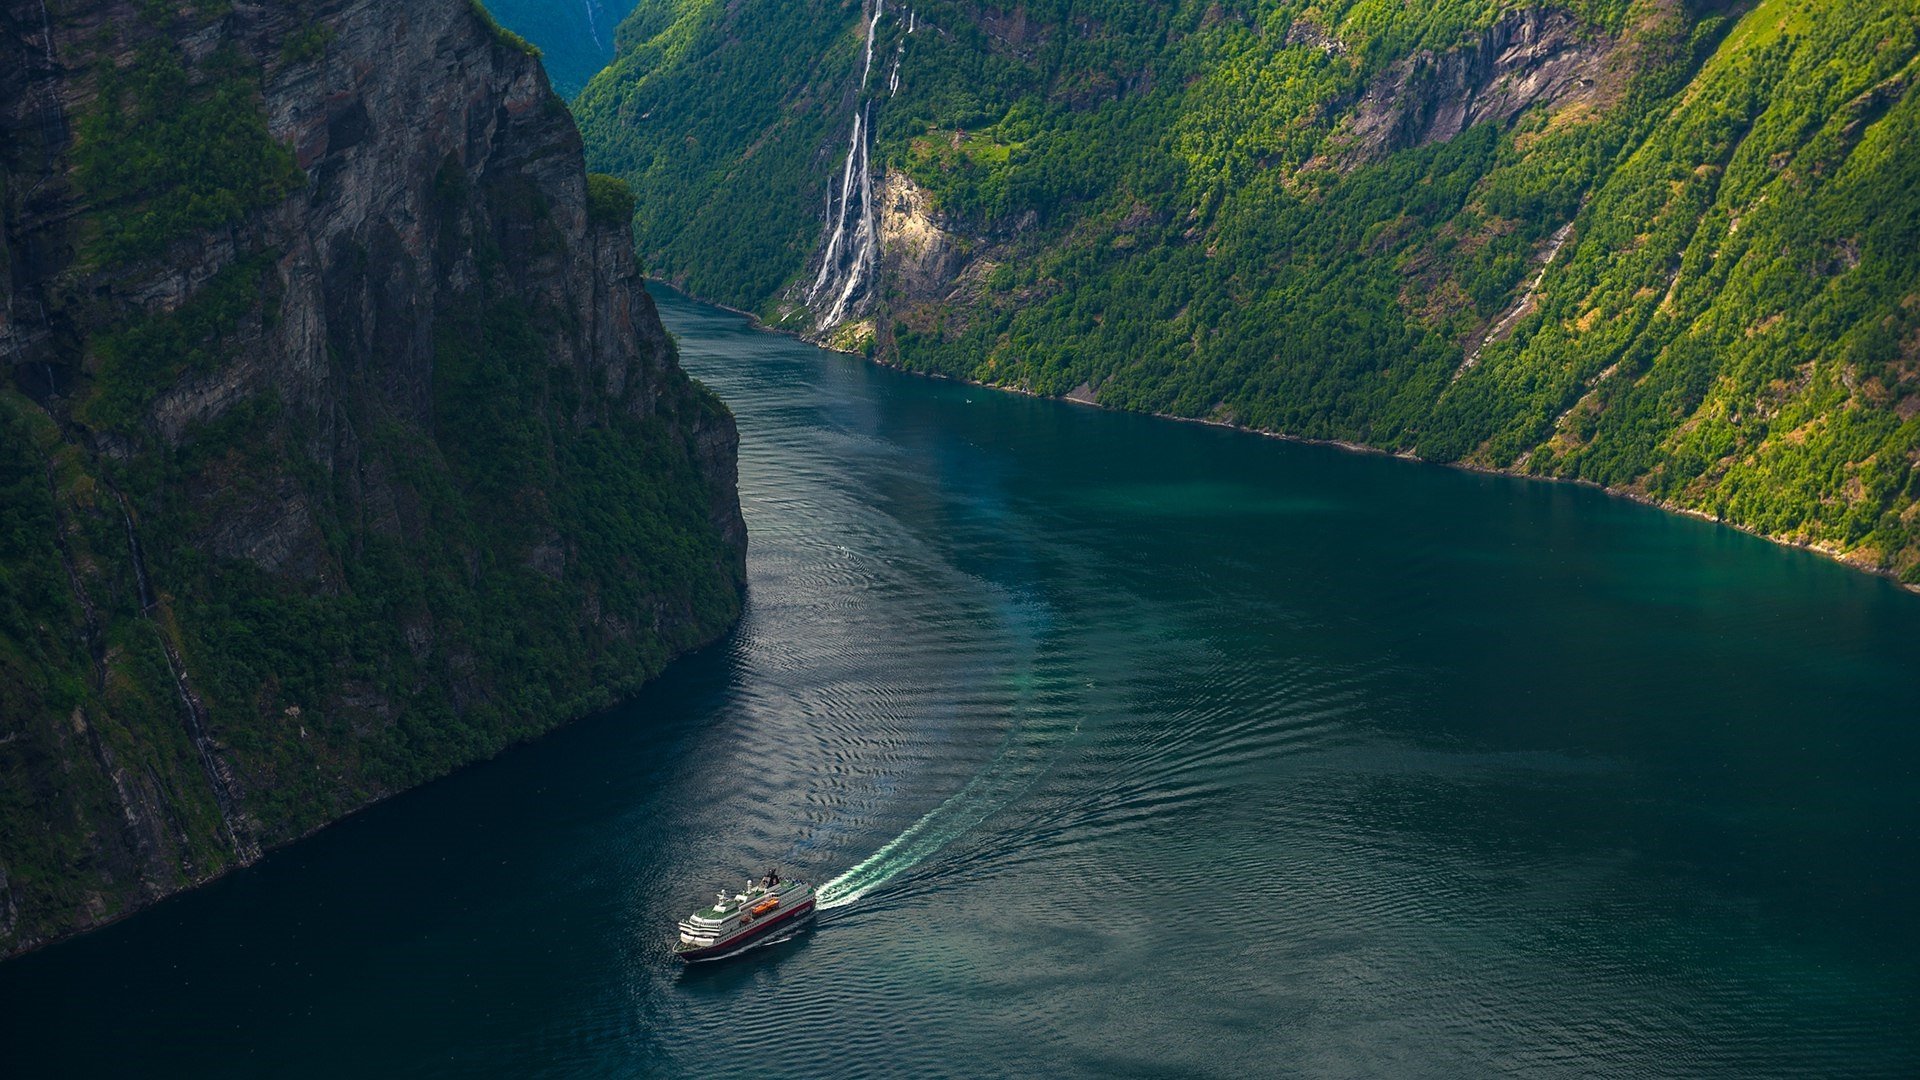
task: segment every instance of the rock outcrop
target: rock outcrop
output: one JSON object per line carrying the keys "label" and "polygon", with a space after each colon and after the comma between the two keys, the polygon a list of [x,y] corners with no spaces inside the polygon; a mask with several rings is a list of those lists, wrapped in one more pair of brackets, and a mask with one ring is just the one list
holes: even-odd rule
{"label": "rock outcrop", "polygon": [[628,694],[675,654],[715,638],[738,616],[746,536],[734,488],[736,436],[727,410],[683,374],[640,279],[625,218],[594,204],[575,127],[533,54],[467,0],[369,0],[152,6],[128,0],[3,0],[0,12],[0,480],[0,688],[0,955],[96,924],[233,867],[355,808]]}
{"label": "rock outcrop", "polygon": [[972,242],[949,229],[936,212],[929,197],[903,172],[886,173],[880,185],[880,246],[883,279],[899,300],[918,302],[946,299],[968,263]]}
{"label": "rock outcrop", "polygon": [[1349,132],[1360,158],[1377,158],[1396,150],[1449,140],[1479,122],[1507,122],[1529,106],[1564,107],[1583,102],[1597,106],[1620,88],[1606,74],[1617,43],[1609,36],[1594,33],[1568,12],[1547,8],[1527,8],[1508,13],[1468,42],[1444,51],[1426,50],[1397,62],[1373,81],[1355,109]]}

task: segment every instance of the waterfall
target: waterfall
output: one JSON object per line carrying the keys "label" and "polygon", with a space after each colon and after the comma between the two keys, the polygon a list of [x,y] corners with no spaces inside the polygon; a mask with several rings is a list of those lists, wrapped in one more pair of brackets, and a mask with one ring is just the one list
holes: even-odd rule
{"label": "waterfall", "polygon": [[46,58],[49,69],[56,65],[56,60],[50,16],[48,12],[46,0],[41,0],[40,5],[43,19],[44,41]]}
{"label": "waterfall", "polygon": [[588,31],[597,49],[606,48],[599,35],[595,15],[598,0],[582,0],[587,22]]}
{"label": "waterfall", "polygon": [[857,225],[851,250],[852,261],[844,286],[821,324],[823,329],[838,324],[844,316],[853,297],[871,270],[877,255],[877,241],[871,191],[871,172],[869,165],[870,124],[862,124],[862,117],[856,117],[856,130],[863,133],[857,148],[859,163],[861,212]]}
{"label": "waterfall", "polygon": [[846,216],[856,165],[864,174],[865,166],[862,160],[863,138],[863,115],[856,112],[852,138],[841,185],[836,220],[832,193],[829,189],[827,218],[832,224],[819,273],[808,295],[809,305],[820,294],[838,268],[837,259],[845,232]]}
{"label": "waterfall", "polygon": [[126,496],[116,491],[122,513],[143,616],[153,625],[179,699],[189,739],[196,752],[213,795],[222,826],[240,864],[249,865],[258,860],[262,851],[240,806],[239,784],[230,764],[221,756],[209,730],[209,715],[206,705],[192,686],[184,659],[164,618],[154,619],[153,611],[160,603],[149,579],[143,551]]}
{"label": "waterfall", "polygon": [[884,15],[884,0],[876,0],[875,11],[868,25],[865,44],[865,61],[860,89],[865,90],[871,72],[875,35],[879,23]]}
{"label": "waterfall", "polygon": [[119,499],[122,509],[132,566],[135,571],[135,577],[142,616],[149,615],[157,602],[150,584],[145,565],[143,551],[133,524],[130,508],[124,495],[120,495]]}
{"label": "waterfall", "polygon": [[1490,327],[1452,376],[1452,381],[1456,382],[1476,366],[1488,345],[1505,340],[1519,321],[1537,308],[1540,289],[1549,270],[1573,231],[1575,222],[1569,221],[1553,233],[1540,264],[1540,268],[1523,293],[1495,324]]}
{"label": "waterfall", "polygon": [[[825,240],[818,269],[804,300],[819,315],[817,330],[828,331],[857,309],[866,299],[876,272],[879,238],[873,199],[870,159],[873,119],[872,99],[868,95],[877,40],[886,11],[885,0],[877,0],[866,24],[862,77],[855,98],[847,154],[836,198],[834,187],[828,188],[823,225]],[[887,80],[887,97],[892,97],[899,89],[905,46],[903,38],[896,47],[894,62]],[[909,8],[909,33],[915,15]]]}

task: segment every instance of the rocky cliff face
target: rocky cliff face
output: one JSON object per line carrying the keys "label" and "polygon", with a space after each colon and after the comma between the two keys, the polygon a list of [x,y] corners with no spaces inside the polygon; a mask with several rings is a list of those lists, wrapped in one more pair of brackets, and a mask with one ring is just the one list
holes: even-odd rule
{"label": "rocky cliff face", "polygon": [[1584,27],[1567,11],[1549,8],[1529,8],[1510,12],[1466,42],[1444,50],[1424,50],[1393,65],[1374,80],[1352,113],[1350,135],[1359,157],[1377,158],[1396,150],[1450,140],[1473,125],[1488,122],[1506,123],[1528,108],[1603,107],[1623,90],[1627,72],[1616,58],[1618,38]]}
{"label": "rocky cliff face", "polygon": [[738,613],[746,538],[734,489],[735,430],[723,406],[685,377],[638,277],[623,204],[589,188],[575,127],[532,54],[466,0],[337,0],[156,6],[124,0],[0,3],[0,422],[0,687],[0,954],[86,927],[232,867],[352,809],[629,693],[675,654],[719,635]]}
{"label": "rocky cliff face", "polygon": [[886,172],[879,181],[877,272],[873,299],[884,316],[847,326],[830,328],[823,341],[837,347],[859,351],[870,342],[875,356],[891,361],[898,356],[898,332],[934,333],[954,329],[994,299],[989,277],[1032,251],[1024,242],[1033,224],[1030,217],[987,228],[975,223],[950,219],[935,206],[932,196],[904,171]]}
{"label": "rocky cliff face", "polygon": [[950,298],[955,286],[971,262],[969,258],[973,245],[969,238],[958,235],[937,213],[927,193],[902,172],[887,173],[880,184],[880,245],[883,279],[893,284],[901,297],[916,301]]}

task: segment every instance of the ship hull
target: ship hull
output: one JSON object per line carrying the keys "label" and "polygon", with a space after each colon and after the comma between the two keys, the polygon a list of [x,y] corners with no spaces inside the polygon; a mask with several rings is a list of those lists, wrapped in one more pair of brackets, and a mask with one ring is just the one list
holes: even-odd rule
{"label": "ship hull", "polygon": [[817,908],[815,899],[811,897],[791,909],[759,920],[730,937],[709,946],[697,948],[676,947],[673,954],[676,959],[688,963],[716,960],[735,954],[784,928],[796,927],[812,916]]}

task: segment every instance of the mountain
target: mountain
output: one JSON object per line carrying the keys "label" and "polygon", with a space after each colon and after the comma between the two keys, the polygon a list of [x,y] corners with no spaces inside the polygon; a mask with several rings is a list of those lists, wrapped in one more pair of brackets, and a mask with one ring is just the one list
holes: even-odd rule
{"label": "mountain", "polygon": [[1453,0],[1411,6],[1394,0],[919,0],[915,3],[641,0],[622,28],[622,53],[575,102],[591,163],[634,184],[638,243],[653,272],[779,325],[898,366],[1022,390],[1505,471],[1576,480],[1799,544],[1920,584],[1920,99],[1920,6],[1913,1]]}
{"label": "mountain", "polygon": [[633,6],[635,0],[486,0],[486,7],[506,28],[524,37],[540,49],[542,62],[557,92],[570,99],[616,55],[616,29]]}
{"label": "mountain", "polygon": [[296,0],[287,3],[0,0],[0,664],[0,955],[100,923],[237,866],[334,818],[629,694],[677,654],[717,638],[741,610],[745,535],[735,493],[735,429],[725,406],[684,375],[638,275],[628,227],[633,197],[618,180],[586,174],[577,131],[529,49],[467,0]]}

